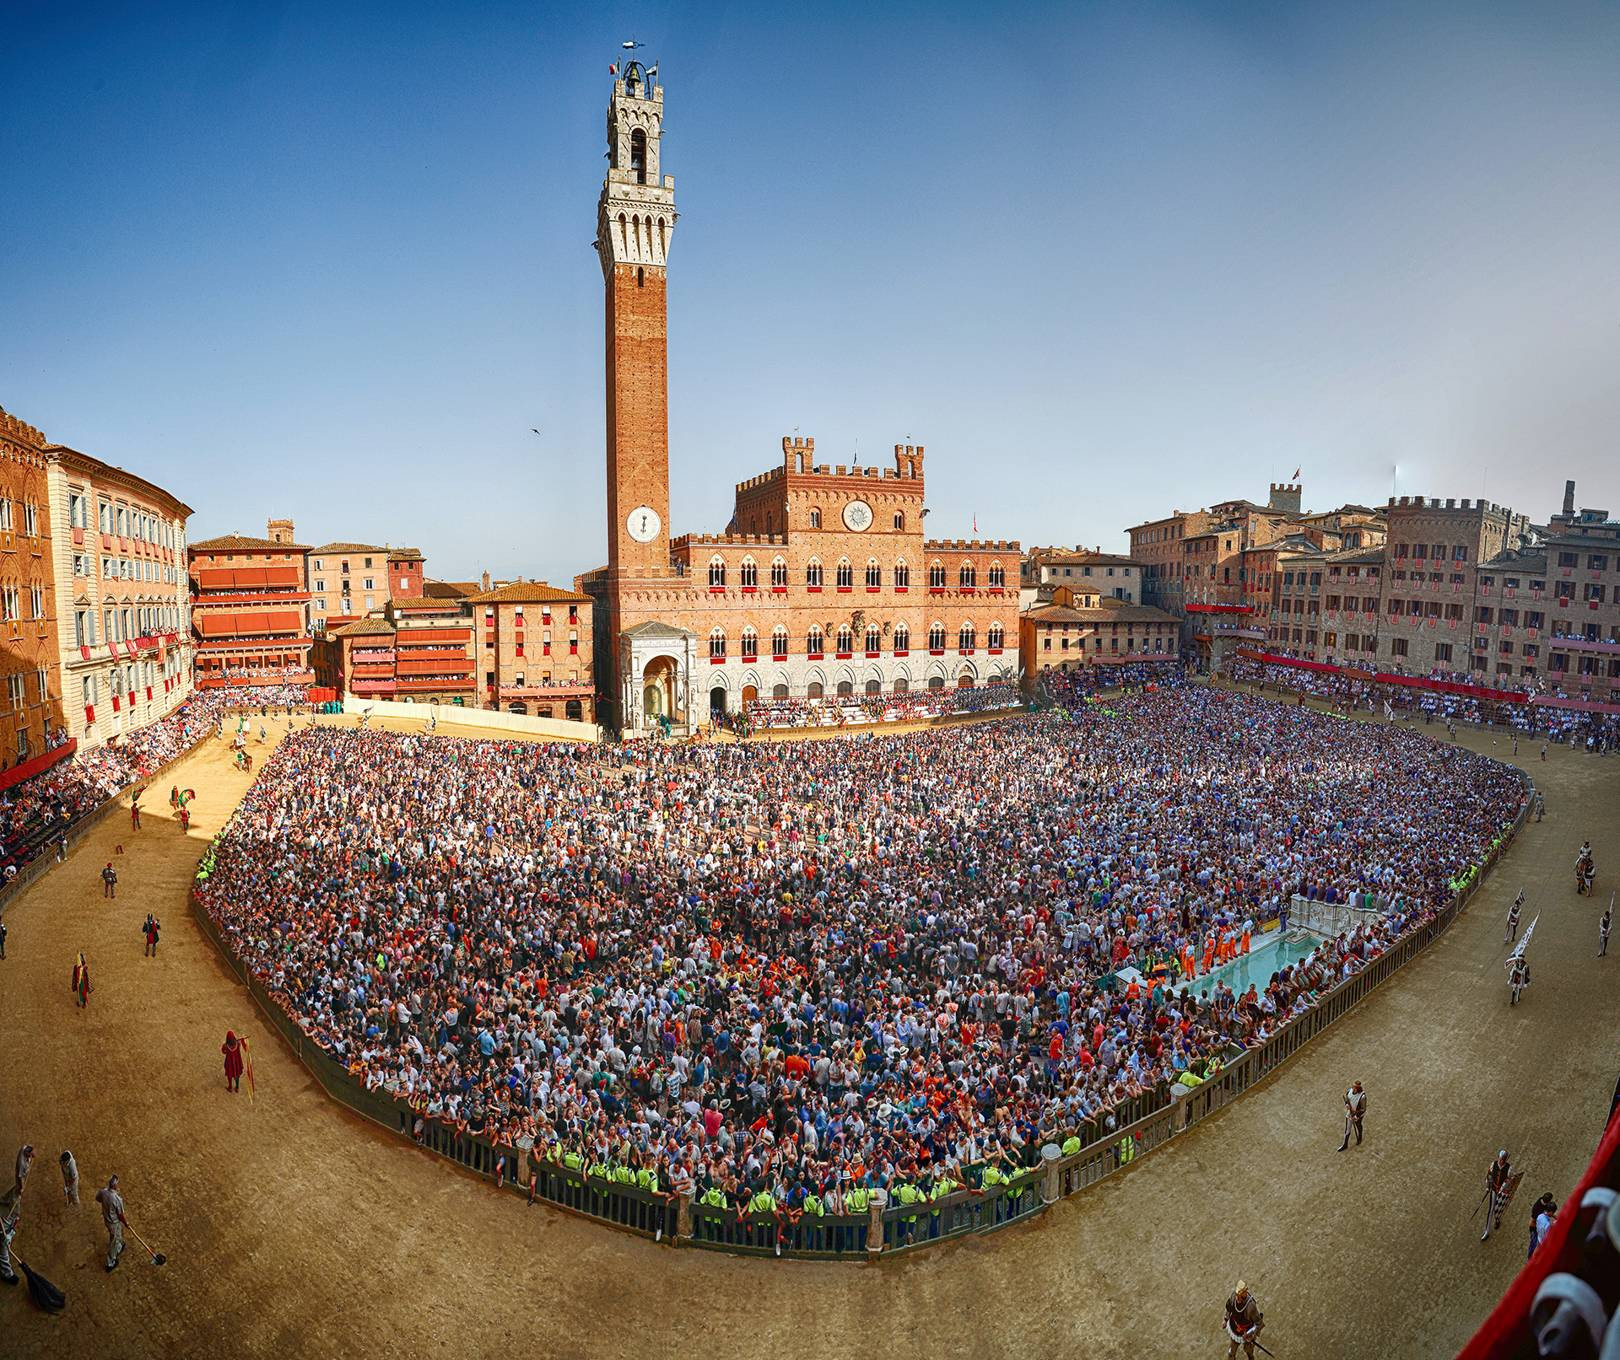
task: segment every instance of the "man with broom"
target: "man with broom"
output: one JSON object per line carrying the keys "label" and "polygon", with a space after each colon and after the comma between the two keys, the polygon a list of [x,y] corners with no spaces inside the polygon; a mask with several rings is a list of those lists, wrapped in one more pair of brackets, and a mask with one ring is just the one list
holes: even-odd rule
{"label": "man with broom", "polygon": [[13,1185],[0,1195],[0,1284],[17,1285],[18,1277],[13,1268],[11,1257],[11,1243],[20,1221],[22,1198],[26,1174],[26,1163],[21,1152],[18,1159],[18,1174]]}

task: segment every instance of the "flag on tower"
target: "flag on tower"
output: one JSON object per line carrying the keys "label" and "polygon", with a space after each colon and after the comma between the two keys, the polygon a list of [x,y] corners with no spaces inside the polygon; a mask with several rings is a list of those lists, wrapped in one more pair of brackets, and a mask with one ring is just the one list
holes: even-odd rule
{"label": "flag on tower", "polygon": [[1302,468],[1296,468],[1291,480],[1296,481],[1297,482],[1301,475]]}
{"label": "flag on tower", "polygon": [[972,518],[972,531],[975,536],[978,532],[977,527],[976,512]]}
{"label": "flag on tower", "polygon": [[610,63],[609,72],[610,70],[610,75],[615,76],[618,74],[618,68],[617,63]]}

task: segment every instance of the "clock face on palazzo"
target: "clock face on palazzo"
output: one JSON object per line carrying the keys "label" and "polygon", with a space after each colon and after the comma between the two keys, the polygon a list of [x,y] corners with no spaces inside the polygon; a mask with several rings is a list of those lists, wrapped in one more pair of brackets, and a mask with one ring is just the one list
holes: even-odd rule
{"label": "clock face on palazzo", "polygon": [[865,501],[857,499],[849,502],[844,507],[842,516],[844,524],[852,531],[861,532],[868,528],[873,521],[873,513],[871,508]]}
{"label": "clock face on palazzo", "polygon": [[661,525],[661,519],[657,512],[649,506],[641,505],[632,510],[626,520],[626,529],[633,540],[644,544],[650,542],[658,535]]}

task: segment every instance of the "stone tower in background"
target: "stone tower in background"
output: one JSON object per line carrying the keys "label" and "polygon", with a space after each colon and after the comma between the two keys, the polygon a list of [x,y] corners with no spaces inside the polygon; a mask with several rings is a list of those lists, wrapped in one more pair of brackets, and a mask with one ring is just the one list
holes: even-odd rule
{"label": "stone tower in background", "polygon": [[609,578],[655,578],[669,575],[666,260],[675,221],[673,178],[659,174],[664,93],[639,62],[630,62],[614,81],[607,119],[609,167],[599,200],[597,246],[604,274],[606,337],[606,439]]}

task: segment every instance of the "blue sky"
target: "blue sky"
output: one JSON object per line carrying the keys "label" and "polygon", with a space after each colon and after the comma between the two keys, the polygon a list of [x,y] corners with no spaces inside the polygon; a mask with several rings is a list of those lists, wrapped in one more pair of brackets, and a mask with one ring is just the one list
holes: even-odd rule
{"label": "blue sky", "polygon": [[675,532],[723,528],[734,482],[774,464],[783,433],[813,434],[826,461],[871,460],[906,438],[929,446],[930,530],[1121,546],[1128,523],[1238,494],[1263,499],[1268,482],[1303,466],[1308,504],[1382,500],[1398,463],[1401,492],[1490,496],[1544,518],[1574,475],[1585,504],[1620,504],[1620,5],[1154,3],[1150,5],[340,5],[280,3],[104,6],[0,3],[0,160],[9,170],[0,264],[0,404],[62,441],[153,478],[192,503],[194,538],[292,515],[305,542],[339,537],[418,544],[435,576],[490,570],[565,579],[604,560],[601,272],[590,248],[603,162],[607,66],[628,36],[660,63],[680,221],[670,258],[672,521]]}

